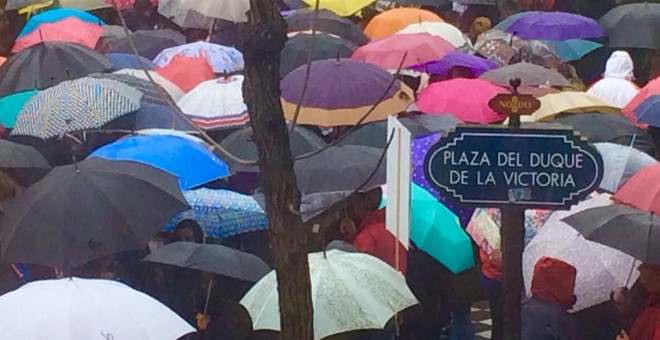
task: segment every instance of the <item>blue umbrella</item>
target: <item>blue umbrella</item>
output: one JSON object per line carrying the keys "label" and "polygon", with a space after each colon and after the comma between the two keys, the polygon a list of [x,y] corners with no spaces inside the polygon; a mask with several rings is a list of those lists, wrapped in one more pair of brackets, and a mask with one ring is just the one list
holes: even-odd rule
{"label": "blue umbrella", "polygon": [[563,41],[545,40],[542,42],[544,43],[555,51],[558,57],[565,62],[578,60],[587,54],[603,46],[603,45],[592,41],[579,39],[571,39]]}
{"label": "blue umbrella", "polygon": [[142,66],[138,60],[139,58],[148,70],[153,70],[158,67],[150,60],[146,58],[139,56],[136,59],[136,55],[125,53],[112,52],[104,54],[113,64],[112,68],[115,70],[126,69],[142,69]]}
{"label": "blue umbrella", "polygon": [[195,190],[185,191],[184,196],[191,207],[191,209],[180,214],[169,223],[163,230],[173,232],[177,223],[186,219],[194,220],[199,223],[208,237],[223,238],[238,234],[266,229],[268,224],[267,216],[263,209],[253,197],[226,190],[215,190],[203,188]]}
{"label": "blue umbrella", "polygon": [[151,135],[147,136],[136,136],[123,139],[105,146],[92,153],[89,157],[94,157],[115,160],[134,161],[150,165],[179,177],[179,183],[182,189],[188,190],[230,175],[228,165],[203,146],[187,139],[181,137],[169,135]]}
{"label": "blue umbrella", "polygon": [[21,37],[32,32],[42,23],[54,23],[70,17],[74,17],[79,19],[82,21],[100,25],[105,25],[105,22],[98,17],[87,12],[77,9],[66,9],[56,8],[41,13],[34,16],[30,19],[19,33],[18,37]]}
{"label": "blue umbrella", "polygon": [[637,118],[638,122],[648,124],[655,127],[660,127],[660,95],[653,95],[648,98],[641,103],[634,111],[635,115]]}
{"label": "blue umbrella", "polygon": [[593,19],[575,14],[560,12],[533,12],[535,13],[522,14],[511,20],[504,31],[515,35],[522,39],[529,40],[541,39],[544,40],[564,40],[602,37],[606,34],[604,29]]}

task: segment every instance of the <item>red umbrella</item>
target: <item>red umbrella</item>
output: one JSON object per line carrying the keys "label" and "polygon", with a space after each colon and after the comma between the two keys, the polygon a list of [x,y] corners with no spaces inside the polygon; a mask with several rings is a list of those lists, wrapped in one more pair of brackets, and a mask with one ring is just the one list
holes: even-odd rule
{"label": "red umbrella", "polygon": [[376,40],[358,48],[353,54],[351,58],[371,63],[386,69],[394,70],[398,69],[403,60],[403,68],[439,59],[449,52],[456,50],[454,46],[443,38],[425,33],[393,35],[382,39]]}
{"label": "red umbrella", "polygon": [[654,95],[660,95],[660,76],[648,82],[638,93],[622,110],[622,114],[626,117],[630,119],[634,122],[637,122],[634,110],[638,108],[645,100]]}
{"label": "red umbrella", "polygon": [[494,112],[487,104],[496,94],[509,92],[507,90],[482,79],[468,79],[458,78],[455,79],[433,83],[422,91],[419,95],[416,103],[419,110],[424,113],[431,114],[451,114],[462,121],[472,123],[490,123],[499,121],[503,121],[507,117]]}
{"label": "red umbrella", "polygon": [[643,168],[631,177],[615,194],[612,198],[616,202],[630,206],[634,208],[654,213],[660,216],[660,181],[657,180],[660,178],[660,164],[654,164]]}
{"label": "red umbrella", "polygon": [[199,84],[205,81],[215,79],[216,77],[211,67],[205,58],[182,56],[184,55],[177,55],[171,59],[169,64],[163,67],[156,69],[156,72],[176,85],[185,92],[189,92]]}
{"label": "red umbrella", "polygon": [[103,32],[102,26],[95,24],[83,21],[75,17],[70,17],[53,23],[41,23],[35,30],[28,34],[24,35],[17,39],[12,51],[15,53],[24,49],[42,42],[51,41],[69,42],[79,44],[94,49]]}

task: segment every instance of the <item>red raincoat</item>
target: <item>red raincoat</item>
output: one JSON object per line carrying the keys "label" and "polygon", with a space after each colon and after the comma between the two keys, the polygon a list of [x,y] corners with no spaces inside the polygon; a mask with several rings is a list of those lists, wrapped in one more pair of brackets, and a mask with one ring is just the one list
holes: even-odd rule
{"label": "red raincoat", "polygon": [[531,290],[533,296],[541,300],[562,306],[566,309],[570,309],[574,303],[574,291],[576,279],[576,268],[565,262],[557,259],[546,257],[542,257],[537,263],[534,268]]}
{"label": "red raincoat", "polygon": [[650,295],[647,306],[636,319],[632,326],[629,334],[630,340],[660,340],[660,293],[657,292]]}
{"label": "red raincoat", "polygon": [[[360,231],[354,240],[353,244],[358,251],[372,255],[384,261],[394,268],[396,268],[395,246],[396,240],[393,234],[386,230],[385,218],[386,214],[384,210],[377,211],[368,213],[363,219],[360,225]],[[407,251],[400,242],[399,244],[399,271],[405,275],[407,267]]]}

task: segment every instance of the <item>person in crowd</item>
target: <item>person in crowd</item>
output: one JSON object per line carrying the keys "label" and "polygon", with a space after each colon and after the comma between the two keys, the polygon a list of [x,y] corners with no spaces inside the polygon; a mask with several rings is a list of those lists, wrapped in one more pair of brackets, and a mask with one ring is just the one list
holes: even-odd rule
{"label": "person in crowd", "polygon": [[501,250],[495,249],[490,255],[481,249],[479,249],[479,256],[482,263],[480,281],[484,295],[488,300],[490,308],[492,323],[491,340],[503,340],[503,335],[504,297],[502,287],[502,265]]}
{"label": "person in crowd", "polygon": [[204,238],[204,234],[201,228],[197,222],[193,220],[189,219],[184,219],[177,224],[174,231],[174,239],[170,242],[174,242],[181,241],[186,242],[203,243]]}
{"label": "person in crowd", "polygon": [[602,79],[593,84],[587,92],[593,95],[601,98],[617,106],[622,108],[638,93],[639,89],[637,85],[633,82],[634,76],[634,67],[633,62],[629,54],[624,51],[615,51],[611,55],[606,64]]}
{"label": "person in crowd", "polygon": [[614,294],[614,299],[618,309],[624,316],[633,314],[637,314],[628,331],[622,330],[615,340],[660,340],[660,265],[642,264],[638,269],[640,273],[638,282],[648,294],[645,302],[640,313],[635,313],[635,304],[633,301],[632,294],[626,289],[621,289]]}

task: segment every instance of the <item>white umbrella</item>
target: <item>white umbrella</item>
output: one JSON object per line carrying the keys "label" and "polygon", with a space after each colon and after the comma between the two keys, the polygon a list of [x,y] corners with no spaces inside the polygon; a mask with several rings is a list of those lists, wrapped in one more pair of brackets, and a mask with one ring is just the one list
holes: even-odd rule
{"label": "white umbrella", "polygon": [[160,0],[158,10],[160,14],[170,19],[178,25],[185,28],[197,28],[210,29],[215,19],[219,19],[234,22],[246,22],[247,18],[246,14],[250,8],[249,0]]}
{"label": "white umbrella", "polygon": [[426,33],[443,38],[456,47],[460,47],[466,45],[471,46],[471,42],[459,29],[452,25],[444,22],[425,22],[415,23],[408,26],[396,34],[409,34]]}
{"label": "white umbrella", "polygon": [[156,300],[121,283],[109,280],[95,279],[63,278],[65,279],[38,281],[27,284],[16,290],[0,297],[0,337],[4,339],[36,340],[113,339],[175,340],[196,330],[175,313]]}
{"label": "white umbrella", "polygon": [[244,77],[239,75],[206,81],[199,84],[182,98],[177,103],[182,112],[189,116],[199,127],[206,129],[216,129],[224,127],[244,126],[249,120],[249,116],[247,110],[247,106],[243,100],[242,91],[242,86]]}
{"label": "white umbrella", "polygon": [[[183,97],[185,93],[176,85],[167,79],[163,77],[154,71],[147,71],[154,81],[164,89],[170,96],[174,101],[178,101]],[[113,73],[120,74],[124,74],[148,81],[149,81],[147,76],[144,72],[144,70],[132,69],[122,69]]]}
{"label": "white umbrella", "polygon": [[602,156],[604,163],[603,178],[599,186],[600,189],[613,193],[633,175],[644,167],[654,164],[657,162],[654,158],[630,146],[626,146],[612,143],[595,143],[594,145]]}
{"label": "white umbrella", "polygon": [[585,239],[573,228],[561,221],[565,217],[590,208],[611,205],[610,194],[602,194],[576,205],[569,211],[559,211],[552,214],[544,226],[540,229],[535,237],[526,247],[523,256],[523,272],[527,295],[531,295],[531,282],[534,266],[539,259],[544,256],[556,258],[569,263],[577,269],[575,293],[578,300],[571,311],[574,312],[588,308],[608,300],[612,291],[618,288],[626,286],[631,287],[639,273],[634,269],[635,263],[634,258],[617,250]]}
{"label": "white umbrella", "polygon": [[[349,253],[336,250],[331,250],[326,253],[326,257],[321,253],[308,254],[312,289],[312,300],[314,311],[314,339],[320,339],[335,334],[358,330],[373,329],[382,329],[395,314],[419,303],[407,286],[404,277],[387,264],[370,255],[358,253]],[[241,300],[241,304],[248,310],[255,330],[280,330],[279,306],[277,289],[276,274],[272,271],[256,284]]]}

